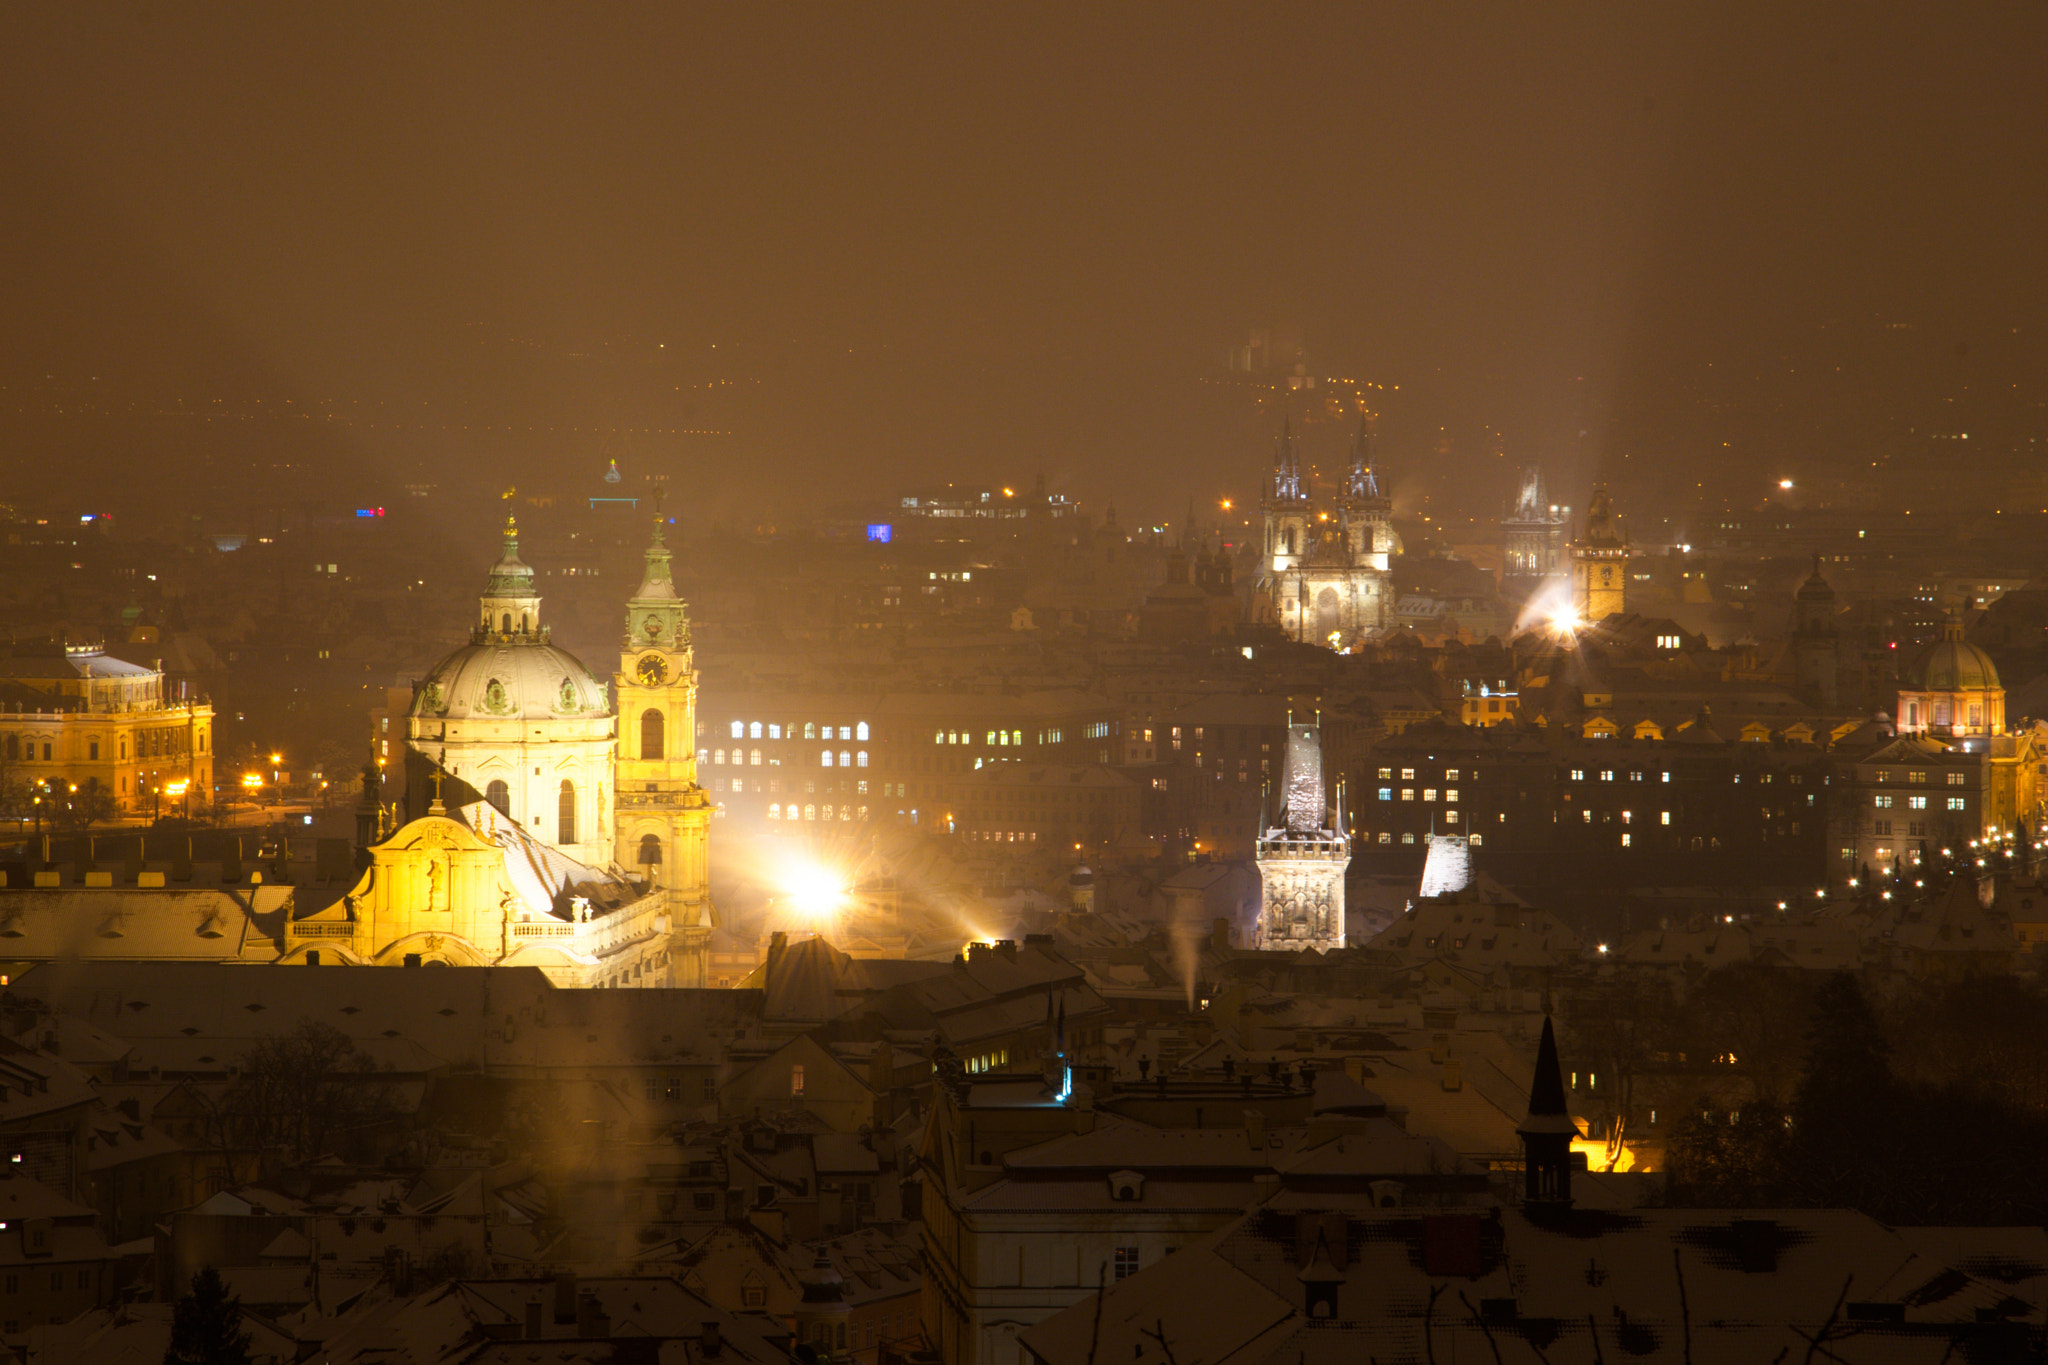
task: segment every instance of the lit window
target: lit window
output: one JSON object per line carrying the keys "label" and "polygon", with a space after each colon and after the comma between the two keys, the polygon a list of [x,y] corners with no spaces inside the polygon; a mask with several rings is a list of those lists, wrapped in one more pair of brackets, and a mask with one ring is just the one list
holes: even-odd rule
{"label": "lit window", "polygon": [[1926,809],[1927,797],[1915,795],[1908,798],[1909,809],[1922,810]]}
{"label": "lit window", "polygon": [[1381,844],[1387,844],[1391,843],[1391,832],[1383,831],[1378,834],[1378,842]]}
{"label": "lit window", "polygon": [[1426,802],[1434,802],[1436,799],[1436,789],[1424,789],[1422,799]]}
{"label": "lit window", "polygon": [[1415,774],[1413,768],[1404,768],[1401,772],[1402,781],[1413,781]]}
{"label": "lit window", "polygon": [[1887,809],[1892,806],[1892,797],[1888,794],[1879,794],[1874,797],[1874,803],[1876,808]]}
{"label": "lit window", "polygon": [[740,721],[734,721],[731,725],[731,737],[736,739],[745,737],[745,732],[744,723]]}
{"label": "lit window", "polygon": [[1614,780],[1614,774],[1612,770],[1603,770],[1600,775],[1600,780],[1604,782],[1610,782]]}
{"label": "lit window", "polygon": [[1585,823],[1591,823],[1592,815],[1590,809],[1582,810],[1582,821]]}
{"label": "lit window", "polygon": [[1584,771],[1575,769],[1571,771],[1570,780],[1575,782],[1584,781]]}
{"label": "lit window", "polygon": [[1964,773],[1960,772],[1951,772],[1947,774],[1947,784],[1953,786],[1960,786],[1965,785],[1966,777]]}
{"label": "lit window", "polygon": [[715,765],[724,765],[725,761],[725,750],[721,748],[714,751],[713,756],[713,761]]}
{"label": "lit window", "polygon": [[1468,842],[1470,846],[1480,846],[1483,841],[1483,836],[1478,833],[1473,833],[1468,838]]}
{"label": "lit window", "polygon": [[1381,787],[1378,792],[1378,799],[1382,801],[1391,801],[1393,798],[1393,789],[1389,787]]}
{"label": "lit window", "polygon": [[750,762],[751,766],[760,766],[762,762],[762,751],[758,749],[752,749],[750,756]]}
{"label": "lit window", "polygon": [[868,755],[867,751],[863,750],[858,752],[856,756],[857,762],[857,766],[862,767],[868,766]]}
{"label": "lit window", "polygon": [[1444,798],[1447,803],[1456,803],[1459,799],[1458,789],[1446,789]]}
{"label": "lit window", "polygon": [[1445,779],[1448,781],[1456,781],[1460,780],[1460,775],[1459,770],[1453,769],[1447,769],[1445,773]]}
{"label": "lit window", "polygon": [[1401,800],[1406,801],[1412,801],[1414,798],[1414,789],[1410,788],[1403,788],[1401,791]]}
{"label": "lit window", "polygon": [[779,803],[771,803],[768,812],[768,817],[772,820],[779,820],[781,817],[781,807]]}
{"label": "lit window", "polygon": [[1632,835],[1625,832],[1621,836],[1621,845],[1628,848],[1631,844]]}
{"label": "lit window", "polygon": [[848,751],[840,751],[839,756],[839,765],[841,768],[852,766],[851,759],[851,753]]}
{"label": "lit window", "polygon": [[1949,797],[1947,808],[1952,811],[1964,811],[1967,807],[1967,798],[1963,797]]}
{"label": "lit window", "polygon": [[763,724],[757,721],[750,724],[749,738],[759,739],[763,737]]}
{"label": "lit window", "polygon": [[1382,768],[1378,769],[1378,776],[1380,780],[1384,781],[1392,779],[1392,768]]}
{"label": "lit window", "polygon": [[1445,813],[1445,821],[1447,825],[1456,825],[1459,821],[1459,812],[1455,810],[1450,810]]}
{"label": "lit window", "polygon": [[1415,835],[1411,832],[1404,832],[1401,841],[1404,845],[1412,845],[1415,841]]}
{"label": "lit window", "polygon": [[821,766],[829,768],[833,766],[833,752],[829,749],[823,751],[821,755]]}
{"label": "lit window", "polygon": [[1668,826],[1671,822],[1671,813],[1667,810],[1660,812],[1660,824]]}
{"label": "lit window", "polygon": [[791,1065],[790,1078],[790,1093],[792,1097],[802,1097],[804,1093],[804,1065],[799,1063]]}

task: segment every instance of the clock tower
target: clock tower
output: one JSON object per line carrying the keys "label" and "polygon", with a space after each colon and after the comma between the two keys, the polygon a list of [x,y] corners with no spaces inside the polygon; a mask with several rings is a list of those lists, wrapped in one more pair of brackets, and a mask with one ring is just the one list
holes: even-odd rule
{"label": "clock tower", "polygon": [[628,604],[618,672],[614,679],[617,696],[615,862],[666,895],[670,933],[668,985],[691,987],[705,986],[709,936],[717,921],[708,894],[708,830],[714,809],[697,781],[695,742],[696,675],[688,613],[674,586],[661,525],[657,519],[641,585]]}

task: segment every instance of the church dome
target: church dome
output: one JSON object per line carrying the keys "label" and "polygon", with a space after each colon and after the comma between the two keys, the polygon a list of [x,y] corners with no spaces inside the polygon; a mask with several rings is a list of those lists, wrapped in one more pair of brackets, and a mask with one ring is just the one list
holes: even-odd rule
{"label": "church dome", "polygon": [[1924,647],[1909,661],[1902,674],[1901,685],[1904,691],[1938,693],[1997,689],[2001,687],[1995,664],[1983,650],[1964,641],[1960,623],[1953,620],[1945,624],[1942,639]]}
{"label": "church dome", "polygon": [[432,669],[416,691],[411,713],[415,717],[533,720],[600,717],[611,715],[608,688],[571,653],[552,644],[534,640],[474,642],[454,650]]}

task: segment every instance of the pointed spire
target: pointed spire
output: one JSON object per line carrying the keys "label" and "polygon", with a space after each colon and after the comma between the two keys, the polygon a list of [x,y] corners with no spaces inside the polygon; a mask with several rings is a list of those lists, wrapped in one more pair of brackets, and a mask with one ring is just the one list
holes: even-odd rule
{"label": "pointed spire", "polygon": [[1361,412],[1358,429],[1352,442],[1350,465],[1345,488],[1346,497],[1353,500],[1378,499],[1382,497],[1374,456],[1374,436],[1367,416]]}
{"label": "pointed spire", "polygon": [[1529,1097],[1527,1114],[1518,1131],[1525,1133],[1577,1132],[1569,1116],[1560,1061],[1551,1016],[1545,1015]]}

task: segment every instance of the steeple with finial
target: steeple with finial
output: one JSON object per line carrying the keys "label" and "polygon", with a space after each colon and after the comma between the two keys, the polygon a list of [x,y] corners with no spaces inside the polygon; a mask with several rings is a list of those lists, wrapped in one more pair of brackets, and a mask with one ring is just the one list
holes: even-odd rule
{"label": "steeple with finial", "polygon": [[662,490],[655,490],[656,513],[652,533],[644,555],[643,581],[627,605],[624,641],[626,649],[657,647],[679,650],[688,646],[690,634],[686,608],[674,585],[671,570],[671,553],[665,542],[665,517],[662,510]]}
{"label": "steeple with finial", "polygon": [[1524,1148],[1525,1182],[1524,1203],[1526,1210],[1561,1212],[1572,1205],[1570,1182],[1574,1161],[1570,1145],[1579,1132],[1568,1110],[1562,1072],[1551,1017],[1545,1014],[1526,1115],[1518,1127]]}

